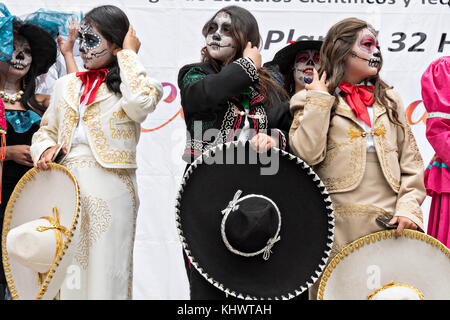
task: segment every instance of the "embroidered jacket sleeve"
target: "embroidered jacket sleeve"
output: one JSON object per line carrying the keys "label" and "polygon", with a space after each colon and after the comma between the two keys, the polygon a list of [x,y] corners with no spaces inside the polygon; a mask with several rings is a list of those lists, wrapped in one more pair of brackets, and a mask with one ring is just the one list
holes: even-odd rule
{"label": "embroidered jacket sleeve", "polygon": [[[266,110],[270,130],[269,134],[277,141],[277,148],[284,150],[289,150],[289,145],[288,141],[289,135],[288,135],[291,123],[292,123],[292,117],[289,111],[289,103],[286,101],[278,103],[275,103],[267,107]],[[272,101],[278,101],[274,97]]]}
{"label": "embroidered jacket sleeve", "polygon": [[302,90],[295,94],[290,101],[290,110],[294,117],[289,133],[289,143],[293,153],[301,158],[310,165],[315,165],[323,161],[326,155],[327,137],[328,130],[330,123],[330,116],[335,97],[327,93],[313,90]]}
{"label": "embroidered jacket sleeve", "polygon": [[240,58],[224,67],[217,73],[208,73],[199,66],[190,65],[182,68],[179,74],[178,84],[181,91],[181,103],[185,113],[205,112],[218,111],[223,108],[223,104],[229,99],[238,94],[259,80],[258,72],[251,60],[244,58]]}
{"label": "embroidered jacket sleeve", "polygon": [[422,210],[421,205],[425,198],[426,194],[424,183],[424,164],[411,129],[408,124],[401,98],[397,93],[393,93],[394,98],[398,105],[398,109],[399,118],[405,128],[398,126],[397,130],[398,144],[398,155],[401,173],[400,184],[396,205],[395,216],[403,216],[408,218],[418,225],[420,229],[424,230]]}
{"label": "embroidered jacket sleeve", "polygon": [[40,158],[43,152],[49,148],[57,144],[58,140],[59,123],[58,114],[58,103],[57,96],[59,92],[64,89],[61,87],[62,82],[57,80],[54,86],[53,93],[50,100],[49,106],[43,115],[40,126],[40,129],[36,132],[34,134],[32,138],[32,144],[30,150],[33,162],[36,163]]}
{"label": "embroidered jacket sleeve", "polygon": [[160,82],[151,78],[147,77],[145,69],[139,60],[136,53],[131,50],[125,49],[118,52],[117,57],[120,70],[121,83],[120,87],[123,100],[122,107],[126,114],[133,120],[141,124],[146,118],[149,113],[153,112],[156,106],[163,94],[163,89]]}

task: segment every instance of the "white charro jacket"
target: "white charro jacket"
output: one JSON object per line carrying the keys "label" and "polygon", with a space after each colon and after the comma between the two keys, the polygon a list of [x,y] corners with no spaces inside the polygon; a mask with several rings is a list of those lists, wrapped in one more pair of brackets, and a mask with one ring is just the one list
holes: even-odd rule
{"label": "white charro jacket", "polygon": [[64,76],[56,81],[50,103],[42,119],[40,128],[33,136],[31,148],[31,153],[34,164],[38,161],[45,150],[57,144],[63,144],[70,153],[74,131],[79,121],[84,121],[86,132],[90,147],[99,164],[107,168],[136,168],[136,148],[140,135],[140,125],[155,108],[163,93],[161,83],[146,76],[146,72],[134,51],[123,49],[117,55],[120,70],[121,82],[120,87],[122,94],[115,94],[107,88],[106,83],[102,83],[97,92],[95,100],[86,106],[85,114],[80,114],[78,108],[82,82],[74,73]]}

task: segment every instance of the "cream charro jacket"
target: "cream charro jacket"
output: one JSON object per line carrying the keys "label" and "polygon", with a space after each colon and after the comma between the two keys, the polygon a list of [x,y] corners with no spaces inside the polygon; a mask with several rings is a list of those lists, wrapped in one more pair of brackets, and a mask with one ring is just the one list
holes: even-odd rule
{"label": "cream charro jacket", "polygon": [[57,144],[64,144],[68,153],[70,152],[73,134],[79,121],[84,121],[89,144],[97,161],[105,168],[136,168],[136,148],[140,135],[140,125],[155,108],[162,96],[163,90],[160,82],[147,77],[145,69],[138,59],[135,51],[123,49],[117,55],[122,83],[120,87],[122,94],[115,94],[108,89],[105,83],[101,84],[97,92],[95,100],[86,106],[85,114],[79,114],[78,107],[82,82],[74,73],[64,76],[56,81],[50,103],[42,119],[40,128],[34,135],[32,141],[31,152],[34,164],[38,161],[45,150]]}
{"label": "cream charro jacket", "polygon": [[[295,116],[289,134],[290,145],[294,153],[313,166],[325,185],[330,194],[354,190],[362,180],[365,171],[366,155],[366,141],[368,133],[362,128],[353,112],[344,99],[340,95],[337,107],[332,111],[335,97],[325,92],[302,90],[291,98],[291,113]],[[405,216],[412,220],[423,230],[422,212],[420,207],[426,195],[423,181],[424,165],[412,132],[408,124],[400,96],[395,91],[391,90],[387,94],[397,102],[399,118],[405,128],[390,123],[386,108],[378,102],[373,103],[374,115],[372,127],[375,149],[385,178],[392,189],[398,196],[395,211],[395,216]]]}

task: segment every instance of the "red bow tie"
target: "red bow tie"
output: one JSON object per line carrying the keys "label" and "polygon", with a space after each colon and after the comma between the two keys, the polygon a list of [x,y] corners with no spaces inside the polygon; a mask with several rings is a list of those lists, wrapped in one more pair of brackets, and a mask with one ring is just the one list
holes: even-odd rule
{"label": "red bow tie", "polygon": [[[98,69],[94,70],[90,70],[83,72],[76,72],[76,76],[80,78],[84,85],[84,90],[80,101],[83,102],[87,94],[92,90],[92,91],[86,104],[87,105],[93,102],[95,98],[98,89],[100,85],[104,82],[109,71],[108,69]],[[94,83],[97,78],[99,78],[93,89],[92,88]]]}
{"label": "red bow tie", "polygon": [[347,82],[340,82],[339,88],[346,94],[345,97],[347,102],[357,117],[363,121],[371,127],[370,117],[366,106],[371,106],[374,102],[375,99],[373,94],[374,86],[359,85],[355,85]]}

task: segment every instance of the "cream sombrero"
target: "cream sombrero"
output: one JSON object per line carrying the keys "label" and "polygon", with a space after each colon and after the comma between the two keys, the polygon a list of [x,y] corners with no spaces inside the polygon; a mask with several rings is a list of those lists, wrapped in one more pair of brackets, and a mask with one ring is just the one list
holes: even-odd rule
{"label": "cream sombrero", "polygon": [[72,174],[63,166],[51,162],[49,171],[42,171],[32,168],[20,179],[13,192],[6,207],[2,237],[2,257],[6,279],[13,299],[54,299],[66,276],[66,270],[72,260],[74,248],[72,244],[77,236],[76,227],[79,215],[79,189],[76,181]]}
{"label": "cream sombrero", "polygon": [[395,230],[389,230],[370,234],[355,241],[345,248],[330,261],[322,276],[317,298],[322,300],[442,300],[450,299],[450,253],[448,248],[433,237],[417,231],[404,230],[398,238],[394,237]]}

